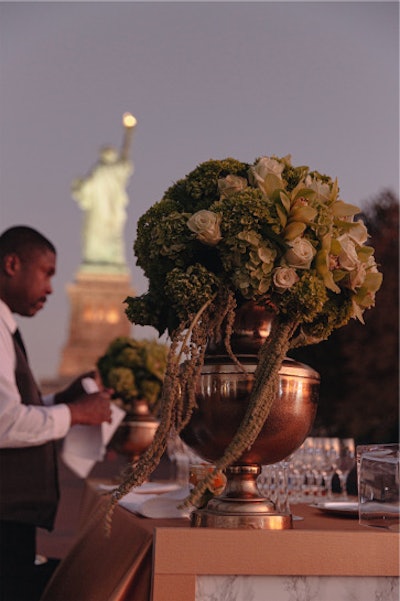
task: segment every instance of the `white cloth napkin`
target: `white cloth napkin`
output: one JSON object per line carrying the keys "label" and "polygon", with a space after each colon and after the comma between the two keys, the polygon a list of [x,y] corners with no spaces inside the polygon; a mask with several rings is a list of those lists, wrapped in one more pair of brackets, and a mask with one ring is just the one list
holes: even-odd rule
{"label": "white cloth napkin", "polygon": [[118,503],[127,510],[138,514],[148,518],[189,518],[191,512],[193,508],[186,508],[182,509],[178,507],[181,503],[189,494],[189,487],[184,487],[177,490],[160,494],[143,494],[134,490],[121,499]]}
{"label": "white cloth napkin", "polygon": [[[124,411],[113,403],[111,403],[111,415],[112,419],[111,423],[105,422],[97,426],[78,425],[72,426],[64,440],[61,455],[63,461],[79,478],[86,478],[96,463],[104,458],[106,447],[116,429],[126,414]],[[89,393],[99,391],[95,381],[90,378],[83,378],[82,384],[86,392]]]}

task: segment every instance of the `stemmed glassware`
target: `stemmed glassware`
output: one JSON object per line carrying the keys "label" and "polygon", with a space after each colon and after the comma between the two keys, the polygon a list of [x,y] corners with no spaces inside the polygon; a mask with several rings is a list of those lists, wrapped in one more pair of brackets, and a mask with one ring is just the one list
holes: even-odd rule
{"label": "stemmed glassware", "polygon": [[339,446],[337,455],[334,466],[337,474],[339,478],[341,491],[339,498],[340,500],[344,500],[348,499],[347,488],[347,480],[350,472],[356,464],[355,447],[355,443],[353,438],[345,438],[343,439],[338,439]]}
{"label": "stemmed glassware", "polygon": [[[338,454],[339,444],[339,439],[334,437],[316,437],[314,440],[314,459],[315,469],[318,475],[319,489],[323,496],[324,496],[328,499],[333,499],[332,482],[336,469],[335,469]],[[321,488],[321,481],[323,485]]]}
{"label": "stemmed glassware", "polygon": [[[355,449],[354,438],[342,439],[336,437],[308,437],[301,446],[289,457],[283,462],[269,466],[263,466],[263,472],[259,479],[259,485],[262,491],[268,490],[274,501],[278,501],[277,496],[280,489],[280,497],[287,503],[289,498],[291,503],[313,503],[324,498],[331,501],[334,497],[332,487],[333,476],[337,473],[341,487],[341,492],[337,499],[342,500],[347,500],[347,478],[355,463]],[[288,489],[288,495],[286,501],[282,492],[285,482]]]}
{"label": "stemmed glassware", "polygon": [[337,468],[340,447],[339,438],[333,437],[308,437],[300,448],[296,451],[287,459],[289,470],[289,494],[292,503],[308,503],[323,499],[333,499],[332,484],[332,480]]}
{"label": "stemmed glassware", "polygon": [[190,464],[194,464],[207,463],[197,455],[191,448],[187,446],[179,436],[176,435],[169,438],[167,446],[167,454],[170,460],[174,464],[175,470],[175,479],[179,485],[185,486],[188,484],[189,478]]}
{"label": "stemmed glassware", "polygon": [[262,471],[257,481],[257,485],[260,493],[267,496],[275,504],[276,508],[279,512],[290,513],[288,478],[288,462],[284,460],[271,465],[262,465]]}

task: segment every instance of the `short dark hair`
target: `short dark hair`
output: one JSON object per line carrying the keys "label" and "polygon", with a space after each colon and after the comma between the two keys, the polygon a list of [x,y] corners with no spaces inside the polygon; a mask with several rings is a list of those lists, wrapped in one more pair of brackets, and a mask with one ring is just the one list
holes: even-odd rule
{"label": "short dark hair", "polygon": [[24,257],[34,250],[47,250],[56,254],[55,246],[42,234],[33,228],[26,226],[14,226],[3,232],[0,236],[0,259],[3,259],[7,254],[14,253]]}

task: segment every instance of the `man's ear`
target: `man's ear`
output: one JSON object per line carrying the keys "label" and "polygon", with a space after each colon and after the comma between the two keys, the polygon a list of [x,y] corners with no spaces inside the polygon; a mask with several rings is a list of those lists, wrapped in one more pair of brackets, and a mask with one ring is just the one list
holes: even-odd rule
{"label": "man's ear", "polygon": [[4,271],[7,275],[12,276],[19,271],[21,265],[21,261],[19,257],[16,253],[10,253],[4,257],[3,266],[4,264]]}

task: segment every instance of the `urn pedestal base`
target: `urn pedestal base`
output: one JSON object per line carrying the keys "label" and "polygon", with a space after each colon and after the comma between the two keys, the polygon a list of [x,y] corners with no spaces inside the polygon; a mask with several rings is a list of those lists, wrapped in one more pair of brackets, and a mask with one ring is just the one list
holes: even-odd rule
{"label": "urn pedestal base", "polygon": [[292,517],[290,513],[282,513],[276,511],[274,503],[260,494],[257,487],[257,480],[262,468],[258,465],[234,465],[226,469],[227,483],[226,488],[221,495],[210,500],[205,508],[196,510],[191,515],[191,527],[262,529],[269,529],[278,530],[292,528]]}
{"label": "urn pedestal base", "polygon": [[[248,502],[237,503],[236,513],[227,513],[223,507],[220,511],[214,512],[208,509],[194,511],[191,515],[191,527],[198,527],[220,528],[231,529],[239,529],[241,528],[248,529],[282,530],[292,528],[292,518],[291,514],[286,514],[267,512],[263,514],[263,504],[260,500],[256,505]],[[254,512],[250,514],[248,512],[250,504]]]}

